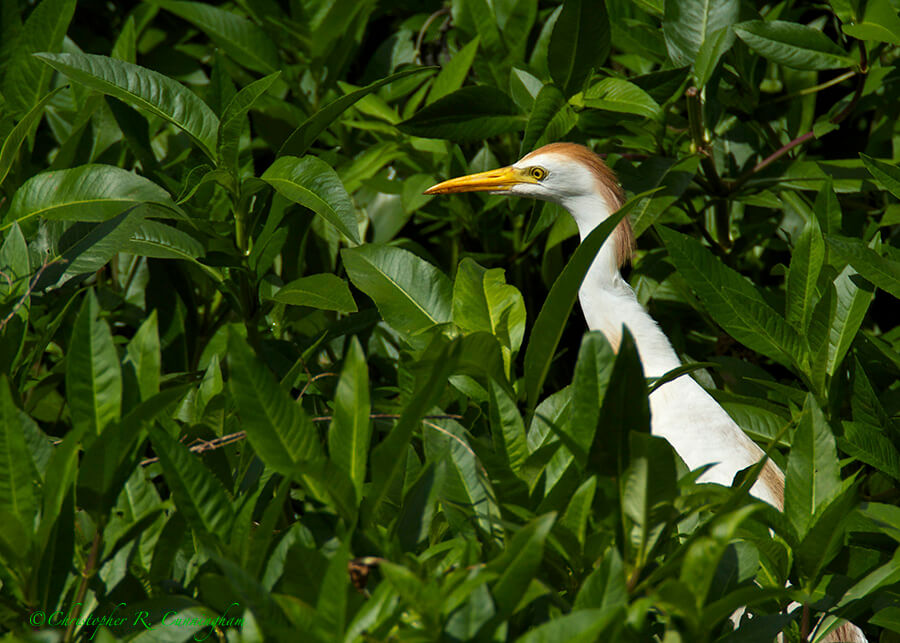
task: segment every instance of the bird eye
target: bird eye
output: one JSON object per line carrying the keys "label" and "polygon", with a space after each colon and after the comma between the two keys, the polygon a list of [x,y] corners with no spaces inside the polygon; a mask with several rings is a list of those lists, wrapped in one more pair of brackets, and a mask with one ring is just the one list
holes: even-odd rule
{"label": "bird eye", "polygon": [[535,167],[530,168],[530,174],[533,178],[537,180],[541,180],[547,175],[547,171],[543,168],[535,166]]}

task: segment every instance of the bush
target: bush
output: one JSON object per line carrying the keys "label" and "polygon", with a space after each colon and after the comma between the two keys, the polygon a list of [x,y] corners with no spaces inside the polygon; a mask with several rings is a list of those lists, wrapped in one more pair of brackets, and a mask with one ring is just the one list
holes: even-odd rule
{"label": "bush", "polygon": [[[856,621],[872,640],[900,641],[900,431],[897,424],[900,341],[892,299],[900,295],[898,140],[900,20],[890,0],[754,5],[731,0],[487,1],[326,0],[120,3],[10,0],[2,6],[0,105],[2,365],[0,380],[0,621],[12,640],[340,640],[711,641],[816,640],[841,618]],[[616,352],[572,310],[589,247],[566,264],[576,245],[574,223],[558,206],[482,194],[432,198],[422,190],[442,179],[509,164],[528,151],[555,140],[578,141],[603,154],[625,188],[639,251],[627,278],[698,380],[787,474],[785,514],[747,495],[759,466],[728,487],[697,483],[667,442],[649,435],[647,386],[634,345],[626,338]],[[753,612],[735,632],[728,616],[743,605]]]}

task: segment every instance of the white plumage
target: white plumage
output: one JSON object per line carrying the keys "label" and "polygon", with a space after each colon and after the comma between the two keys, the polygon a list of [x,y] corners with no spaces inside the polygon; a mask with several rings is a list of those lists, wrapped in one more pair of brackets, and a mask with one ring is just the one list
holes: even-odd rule
{"label": "white plumage", "polygon": [[[427,190],[427,194],[479,191],[527,197],[554,202],[566,209],[574,218],[582,240],[598,225],[622,205],[623,197],[614,175],[596,155],[584,146],[568,143],[553,143],[530,153],[511,166],[443,182]],[[762,449],[750,439],[709,393],[687,374],[661,386],[650,395],[652,433],[666,438],[690,469],[713,464],[698,480],[731,485],[737,472],[754,464],[764,457]],[[615,350],[619,346],[623,324],[633,336],[646,377],[659,377],[680,366],[681,362],[668,339],[638,301],[632,289],[620,274],[620,266],[629,259],[633,242],[628,220],[621,223],[601,248],[580,288],[579,298],[589,329],[602,331]],[[784,474],[774,463],[768,460],[750,493],[783,510]],[[846,623],[826,637],[825,641],[866,642],[863,632],[851,624]]]}

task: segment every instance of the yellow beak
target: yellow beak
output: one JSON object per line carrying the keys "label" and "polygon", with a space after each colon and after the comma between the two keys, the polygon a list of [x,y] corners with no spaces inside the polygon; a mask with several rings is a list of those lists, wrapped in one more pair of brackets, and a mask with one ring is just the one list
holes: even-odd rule
{"label": "yellow beak", "polygon": [[506,167],[447,180],[425,190],[424,194],[430,195],[463,192],[486,191],[498,191],[509,190],[515,185],[523,183],[532,183],[537,182],[523,170],[513,167],[513,166]]}

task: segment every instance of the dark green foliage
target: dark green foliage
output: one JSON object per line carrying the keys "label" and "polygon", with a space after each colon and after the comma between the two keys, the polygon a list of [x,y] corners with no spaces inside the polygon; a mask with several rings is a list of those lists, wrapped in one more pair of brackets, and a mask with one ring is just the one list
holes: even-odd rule
{"label": "dark green foliage", "polygon": [[[758,4],[727,0],[383,0],[128,1],[5,0],[0,11],[0,629],[9,640],[448,641],[772,641],[815,641],[848,617],[881,643],[900,642],[900,336],[895,309],[900,290],[899,18],[891,0]],[[731,488],[698,483],[666,441],[649,433],[648,389],[689,371],[787,473],[784,514],[747,495],[760,466],[747,469]],[[434,198],[422,192],[441,179],[503,166],[541,145],[561,140],[585,143],[604,156],[621,180],[628,204],[576,248],[574,223],[559,207],[475,193]],[[582,278],[601,243],[624,215],[632,220],[639,250],[626,278],[669,336],[686,366],[655,382],[646,380],[630,334],[613,350],[602,333],[587,332],[575,303]],[[752,614],[735,630],[728,617],[745,605]]]}

